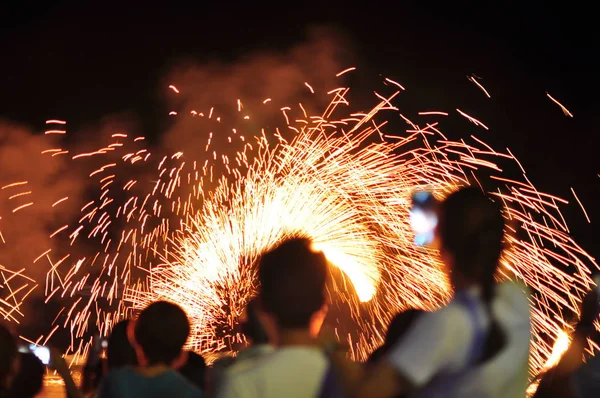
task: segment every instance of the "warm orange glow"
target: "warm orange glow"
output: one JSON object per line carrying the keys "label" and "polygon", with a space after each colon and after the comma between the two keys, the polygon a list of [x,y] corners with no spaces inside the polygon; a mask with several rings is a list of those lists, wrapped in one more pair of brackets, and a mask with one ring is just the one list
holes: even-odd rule
{"label": "warm orange glow", "polygon": [[[408,216],[411,195],[415,189],[430,189],[442,196],[475,178],[497,186],[489,195],[506,206],[505,217],[523,228],[525,239],[509,235],[500,273],[523,281],[538,294],[532,297],[533,320],[532,371],[536,372],[553,359],[561,346],[549,347],[541,336],[558,336],[564,326],[561,309],[577,311],[579,299],[591,285],[589,269],[597,267],[593,259],[570,237],[561,209],[567,200],[537,190],[525,176],[506,176],[502,170],[506,164],[522,167],[510,151],[497,151],[475,136],[459,141],[448,140],[433,117],[412,120],[395,108],[396,95],[405,96],[404,87],[389,78],[375,95],[372,109],[353,109],[346,87],[325,88],[304,84],[312,92],[329,95],[330,102],[321,113],[310,114],[318,104],[264,100],[262,104],[232,97],[230,110],[211,108],[208,113],[182,111],[180,117],[209,124],[206,130],[196,131],[203,143],[192,151],[154,149],[152,156],[143,139],[121,131],[98,138],[98,145],[57,161],[69,161],[89,174],[89,192],[97,192],[87,203],[78,204],[82,193],[58,192],[48,199],[62,213],[68,205],[82,208],[72,224],[60,219],[50,228],[53,246],[35,258],[36,266],[48,269],[44,286],[47,301],[52,297],[73,298],[41,342],[56,332],[56,326],[69,328],[73,335],[70,352],[84,353],[90,344],[81,338],[94,327],[105,334],[116,321],[156,299],[176,300],[186,309],[194,325],[189,345],[207,354],[228,349],[228,341],[220,333],[233,325],[256,286],[252,264],[263,250],[296,232],[312,237],[316,248],[322,250],[341,279],[330,285],[330,297],[338,307],[348,306],[353,330],[336,330],[351,345],[354,358],[364,358],[382,339],[381,333],[394,313],[408,307],[434,309],[451,297],[436,251],[414,246]],[[20,273],[10,273],[0,266],[0,277],[11,278],[12,300],[0,303],[0,315],[18,322],[23,295],[35,285]],[[16,212],[24,211],[34,203],[20,204],[19,199],[38,189],[35,184],[2,194],[13,199]],[[261,128],[246,120],[273,111],[271,125]],[[457,108],[458,114],[481,128],[488,126]],[[419,112],[419,116],[448,116],[448,112],[434,111]],[[2,186],[2,190],[29,184],[23,181]],[[113,307],[97,308],[100,298]],[[64,154],[63,149],[51,149],[43,153]],[[554,264],[570,268],[568,274]],[[349,67],[337,76],[356,70]]]}
{"label": "warm orange glow", "polygon": [[571,340],[570,335],[564,331],[560,331],[559,335],[558,335],[552,348],[551,354],[546,362],[543,367],[543,369],[549,369],[557,365],[561,358],[568,348],[570,344]]}

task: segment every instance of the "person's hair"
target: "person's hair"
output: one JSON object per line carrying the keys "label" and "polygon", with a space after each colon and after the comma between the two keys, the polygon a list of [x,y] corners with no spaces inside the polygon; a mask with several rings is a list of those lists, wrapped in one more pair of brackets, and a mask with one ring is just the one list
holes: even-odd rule
{"label": "person's hair", "polygon": [[323,253],[312,250],[312,243],[309,239],[301,237],[294,237],[284,241],[271,250],[263,254],[258,261],[259,297],[262,308],[274,317],[279,327],[285,329],[307,328],[313,315],[321,309],[325,302],[325,288],[327,273],[327,261]]}
{"label": "person's hair", "polygon": [[135,324],[135,339],[141,348],[149,365],[161,364],[170,365],[181,353],[183,347],[186,342],[190,332],[190,325],[185,312],[178,305],[163,301],[158,301],[151,304],[142,311]]}
{"label": "person's hair", "polygon": [[258,312],[259,310],[258,306],[259,306],[258,298],[252,298],[248,303],[246,307],[246,315],[247,319],[241,324],[242,331],[247,338],[251,339],[253,344],[266,344],[269,340],[266,332],[259,318]]}
{"label": "person's hair", "polygon": [[367,363],[374,363],[386,355],[398,341],[402,338],[419,315],[423,313],[423,310],[411,309],[398,313],[391,321],[388,327],[383,344],[371,353],[368,359]]}
{"label": "person's hair", "polygon": [[122,320],[114,326],[107,341],[108,344],[106,353],[107,357],[107,365],[109,370],[126,366],[134,366],[138,364],[138,362],[135,350],[128,338],[127,331],[130,320]]}
{"label": "person's hair", "polygon": [[8,386],[6,386],[7,379],[11,373],[13,368],[13,364],[17,355],[17,344],[11,332],[4,326],[0,324],[0,391]]}
{"label": "person's hair", "polygon": [[502,213],[502,207],[485,196],[481,190],[471,187],[465,187],[451,194],[440,204],[438,230],[442,250],[453,256],[452,275],[462,277],[480,286],[482,298],[491,321],[490,327],[481,361],[489,359],[499,351],[505,343],[505,336],[495,318],[491,307],[495,292],[495,276],[504,247],[504,232],[505,222]]}
{"label": "person's hair", "polygon": [[13,381],[9,393],[9,397],[20,398],[31,398],[37,396],[43,388],[43,383],[45,371],[45,367],[41,361],[32,353],[22,353],[20,356],[20,369]]}
{"label": "person's hair", "polygon": [[205,391],[205,381],[206,363],[203,357],[195,352],[189,351],[188,354],[186,363],[179,369],[180,374],[182,375],[190,382],[200,389]]}

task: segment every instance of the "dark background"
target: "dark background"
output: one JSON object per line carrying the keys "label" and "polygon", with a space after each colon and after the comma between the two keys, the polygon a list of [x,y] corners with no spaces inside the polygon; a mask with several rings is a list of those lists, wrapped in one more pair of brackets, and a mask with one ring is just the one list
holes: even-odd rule
{"label": "dark background", "polygon": [[[90,123],[112,113],[130,111],[138,117],[146,134],[159,134],[166,112],[157,92],[161,79],[171,67],[182,59],[235,61],[240,56],[256,49],[285,49],[305,39],[306,27],[313,25],[332,25],[344,31],[355,51],[357,64],[370,73],[387,76],[411,87],[411,97],[434,108],[453,109],[458,108],[475,115],[490,127],[490,132],[480,131],[480,137],[500,149],[508,146],[519,159],[538,189],[568,198],[572,202],[564,213],[575,237],[593,256],[599,253],[596,242],[600,211],[595,201],[600,189],[596,119],[599,108],[600,35],[592,8],[575,1],[550,5],[537,0],[491,6],[479,1],[449,4],[394,2],[384,6],[370,2],[333,4],[325,2],[264,5],[254,2],[195,3],[164,8],[145,3],[126,5],[101,1],[92,5],[68,1],[39,6],[11,6],[0,10],[0,117],[27,124],[35,130],[42,130],[46,119],[59,117],[69,121],[70,129]],[[493,97],[489,100],[465,78],[472,73],[480,76]],[[574,187],[592,219],[590,226],[570,192],[570,187]],[[547,90],[576,116],[570,119],[545,96]]]}

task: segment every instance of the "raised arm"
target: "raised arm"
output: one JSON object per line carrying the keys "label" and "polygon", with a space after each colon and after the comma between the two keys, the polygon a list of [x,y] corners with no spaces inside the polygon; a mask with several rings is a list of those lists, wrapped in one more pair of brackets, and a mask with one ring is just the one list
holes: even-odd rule
{"label": "raised arm", "polygon": [[65,387],[67,394],[68,398],[83,398],[84,396],[76,385],[73,379],[69,368],[61,354],[55,349],[51,348],[50,350],[51,354],[51,366],[61,377],[65,383]]}

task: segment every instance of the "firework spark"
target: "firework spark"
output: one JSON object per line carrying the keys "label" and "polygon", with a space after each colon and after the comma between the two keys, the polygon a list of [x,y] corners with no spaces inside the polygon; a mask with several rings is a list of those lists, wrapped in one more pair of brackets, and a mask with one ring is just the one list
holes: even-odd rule
{"label": "firework spark", "polygon": [[479,83],[479,79],[477,76],[473,75],[471,76],[467,76],[467,79],[472,82],[489,98],[491,98],[491,97],[488,91]]}
{"label": "firework spark", "polygon": [[546,93],[547,97],[553,102],[558,105],[566,116],[573,117],[573,114],[563,105],[557,100],[553,97],[547,92]]}
{"label": "firework spark", "polygon": [[[536,293],[532,297],[534,341],[532,347],[533,373],[544,367],[552,353],[552,339],[565,329],[563,311],[576,311],[581,296],[591,285],[589,270],[597,264],[570,236],[559,207],[567,201],[537,190],[525,176],[512,180],[502,173],[503,165],[520,165],[514,155],[496,151],[474,136],[472,142],[447,140],[431,117],[449,115],[439,111],[422,112],[414,117],[428,117],[427,124],[399,113],[393,102],[396,93],[376,93],[377,105],[367,112],[352,111],[347,86],[326,91],[332,100],[323,113],[311,116],[303,105],[280,104],[282,126],[270,133],[251,124],[252,107],[239,100],[231,100],[240,121],[234,129],[217,135],[224,125],[216,108],[169,113],[174,117],[188,117],[211,124],[204,154],[175,153],[156,154],[145,146],[145,139],[115,132],[97,148],[71,156],[88,178],[98,195],[82,207],[79,222],[55,225],[51,236],[65,244],[65,254],[56,249],[43,252],[35,260],[38,266],[46,262],[48,270],[45,289],[47,300],[59,297],[68,304],[58,315],[49,338],[58,325],[69,329],[73,337],[70,352],[86,355],[91,330],[106,334],[115,322],[157,299],[173,300],[185,308],[194,324],[190,346],[207,354],[230,349],[237,339],[233,327],[247,300],[256,291],[254,262],[259,254],[291,234],[309,235],[332,263],[333,278],[328,287],[332,305],[348,316],[350,324],[334,324],[340,337],[348,341],[354,358],[363,359],[383,338],[382,331],[396,312],[407,307],[436,308],[451,296],[435,252],[414,246],[407,215],[413,190],[427,187],[442,196],[474,180],[505,205],[509,248],[502,259],[501,275],[522,280]],[[11,301],[0,302],[1,314],[14,320],[23,298],[9,288]],[[405,132],[389,131],[388,122],[398,117],[408,127]],[[52,202],[58,208],[68,205],[72,195],[61,195]],[[213,141],[226,136],[230,150],[218,150]],[[487,125],[457,109],[464,118],[487,130]],[[80,246],[103,248],[81,255]],[[399,83],[386,79],[394,89],[405,90]],[[305,86],[314,94],[319,90],[306,82]],[[525,234],[518,238],[515,225]],[[26,184],[20,181],[2,189]],[[174,93],[186,90],[169,86]],[[355,71],[350,67],[337,76]],[[271,105],[270,97],[259,105]]]}

